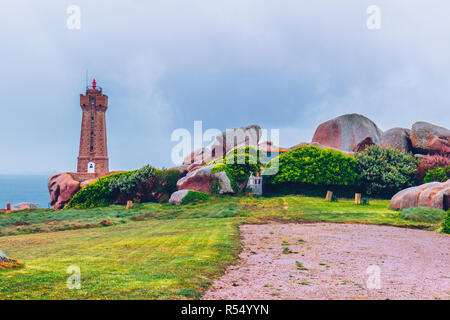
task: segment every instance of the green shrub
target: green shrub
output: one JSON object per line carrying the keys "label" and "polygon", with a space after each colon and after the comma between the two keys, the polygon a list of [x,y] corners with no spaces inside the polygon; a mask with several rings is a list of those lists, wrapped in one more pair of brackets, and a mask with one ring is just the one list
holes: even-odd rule
{"label": "green shrub", "polygon": [[413,207],[411,208],[403,209],[399,214],[401,218],[411,221],[418,222],[439,223],[443,219],[445,215],[445,211],[436,208],[426,207]]}
{"label": "green shrub", "polygon": [[450,173],[449,167],[445,168],[438,168],[429,170],[426,174],[423,181],[424,183],[435,182],[443,182],[447,181],[450,177],[449,173]]}
{"label": "green shrub", "polygon": [[66,208],[75,208],[82,209],[108,206],[115,203],[124,204],[129,200],[138,203],[143,202],[156,201],[160,202],[168,200],[170,194],[176,191],[176,184],[179,174],[178,170],[160,170],[147,165],[140,169],[132,171],[112,174],[101,178],[94,183],[79,190],[69,202]]}
{"label": "green shrub", "polygon": [[75,208],[82,209],[98,207],[103,207],[108,206],[114,203],[119,193],[115,189],[113,192],[110,188],[110,181],[119,178],[120,176],[128,174],[128,172],[123,173],[116,173],[103,177],[99,179],[95,182],[83,188],[76,193],[69,202],[66,208]]}
{"label": "green shrub", "polygon": [[184,198],[182,200],[181,204],[194,204],[199,202],[208,200],[210,198],[209,194],[201,192],[193,191],[188,191],[188,192]]}
{"label": "green shrub", "polygon": [[266,183],[273,184],[295,183],[300,184],[323,185],[336,185],[355,186],[359,183],[356,171],[356,160],[352,157],[346,155],[341,152],[331,149],[319,148],[315,146],[300,146],[271,160],[266,167],[271,168],[274,161],[278,161],[279,169],[275,175],[269,175],[265,177]]}
{"label": "green shrub", "polygon": [[383,194],[388,195],[392,195],[400,190],[414,185],[416,168],[418,163],[414,156],[391,148],[382,148],[376,144],[367,148],[362,152],[355,155],[357,162],[357,171],[360,177],[361,184],[369,195],[378,195]]}
{"label": "green shrub", "polygon": [[443,221],[442,222],[442,228],[441,232],[443,233],[450,234],[450,210],[448,210],[445,216]]}

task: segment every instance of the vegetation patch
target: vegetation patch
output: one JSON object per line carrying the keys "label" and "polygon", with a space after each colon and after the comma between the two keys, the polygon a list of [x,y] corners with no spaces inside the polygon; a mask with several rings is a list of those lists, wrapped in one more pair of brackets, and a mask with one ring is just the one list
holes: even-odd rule
{"label": "vegetation patch", "polygon": [[441,232],[446,234],[450,234],[450,210],[448,210],[443,221],[442,220],[442,225]]}
{"label": "vegetation patch", "polygon": [[206,193],[201,192],[193,191],[190,190],[182,200],[181,204],[185,205],[186,204],[195,204],[199,202],[206,201],[210,198],[210,195]]}
{"label": "vegetation patch", "polygon": [[403,209],[399,214],[401,218],[406,220],[420,222],[437,223],[441,222],[445,215],[445,211],[436,208],[424,207],[415,207],[411,208]]}
{"label": "vegetation patch", "polygon": [[428,170],[424,178],[424,183],[435,182],[444,182],[450,179],[450,165],[446,168],[441,167],[434,169]]}
{"label": "vegetation patch", "polygon": [[403,189],[413,186],[415,182],[415,174],[418,163],[412,154],[406,154],[397,150],[389,148],[382,148],[376,144],[365,149],[366,150],[355,155],[357,162],[357,171],[360,178],[361,184],[365,189],[367,194],[372,195],[382,195],[388,197]]}

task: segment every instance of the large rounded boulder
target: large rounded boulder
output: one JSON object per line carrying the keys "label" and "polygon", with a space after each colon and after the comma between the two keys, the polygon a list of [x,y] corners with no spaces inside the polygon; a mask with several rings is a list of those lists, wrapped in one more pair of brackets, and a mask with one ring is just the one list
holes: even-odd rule
{"label": "large rounded boulder", "polygon": [[410,137],[411,137],[412,146],[416,151],[418,153],[450,153],[450,130],[442,127],[438,126],[425,122],[417,122],[413,124]]}
{"label": "large rounded boulder", "polygon": [[346,114],[330,120],[319,125],[315,132],[312,142],[321,144],[321,145],[347,151],[356,151],[361,142],[370,140],[374,144],[381,144],[381,140],[382,132],[373,121],[362,115],[358,114]]}
{"label": "large rounded boulder", "polygon": [[391,209],[397,209],[401,210],[406,208],[415,207],[432,207],[436,208],[443,209],[444,205],[444,195],[450,195],[450,180],[443,183],[437,182],[433,182],[414,187],[407,188],[399,192],[391,199],[390,206]]}
{"label": "large rounded boulder", "polygon": [[207,193],[211,193],[211,189],[214,182],[214,179],[211,170],[215,165],[210,166],[202,167],[190,172],[184,177],[177,181],[177,190],[190,190],[202,192]]}
{"label": "large rounded boulder", "polygon": [[384,148],[391,148],[396,149],[403,152],[408,153],[412,151],[412,146],[410,136],[411,130],[404,128],[400,128],[396,127],[398,128],[393,128],[383,132],[381,140],[381,146]]}
{"label": "large rounded boulder", "polygon": [[63,209],[67,205],[70,200],[80,188],[80,182],[73,179],[73,177],[68,173],[60,173],[51,176],[48,181],[48,188],[50,195],[50,204],[53,209]]}

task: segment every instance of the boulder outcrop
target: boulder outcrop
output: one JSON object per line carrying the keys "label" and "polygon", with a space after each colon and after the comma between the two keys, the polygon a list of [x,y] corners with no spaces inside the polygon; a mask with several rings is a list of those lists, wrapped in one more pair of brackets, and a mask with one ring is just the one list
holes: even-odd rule
{"label": "boulder outcrop", "polygon": [[415,207],[431,207],[443,209],[444,195],[450,195],[450,180],[442,183],[438,182],[433,182],[414,187],[407,188],[399,192],[391,199],[390,206],[391,209],[397,209],[401,210],[406,208]]}
{"label": "boulder outcrop", "polygon": [[410,136],[411,130],[404,128],[400,128],[396,127],[388,130],[383,133],[381,140],[381,146],[384,148],[391,148],[408,153],[412,151],[412,146]]}
{"label": "boulder outcrop", "polygon": [[417,122],[413,124],[410,136],[413,148],[415,149],[416,153],[450,153],[450,130],[442,127],[438,126],[425,122]]}
{"label": "boulder outcrop", "polygon": [[355,151],[360,143],[367,138],[370,138],[374,144],[380,144],[381,140],[382,132],[373,121],[362,115],[358,114],[346,114],[330,120],[319,125],[315,132],[312,142],[317,143],[324,146],[346,151]]}
{"label": "boulder outcrop", "polygon": [[78,190],[80,190],[80,182],[73,179],[71,175],[67,173],[60,173],[51,176],[48,181],[48,188],[50,195],[50,204],[53,209],[63,209]]}

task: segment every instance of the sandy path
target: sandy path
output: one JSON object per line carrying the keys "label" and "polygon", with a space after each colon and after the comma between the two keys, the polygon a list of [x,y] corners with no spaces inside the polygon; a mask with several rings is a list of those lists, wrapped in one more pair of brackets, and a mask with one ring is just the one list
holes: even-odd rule
{"label": "sandy path", "polygon": [[[319,223],[315,224],[288,224],[272,223],[264,225],[245,225],[241,227],[244,248],[237,265],[229,267],[223,277],[215,281],[203,299],[446,299],[450,299],[450,237],[433,232],[382,226]],[[376,279],[376,267],[370,275],[365,272],[370,265],[378,265],[380,272],[381,289],[368,289],[368,278]],[[291,253],[282,252],[290,249]]]}

